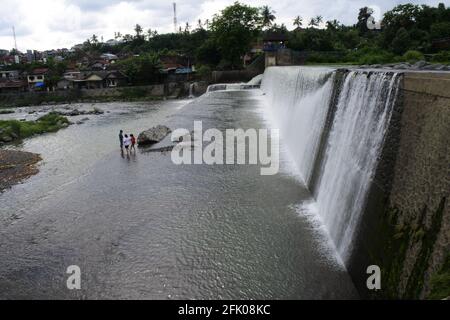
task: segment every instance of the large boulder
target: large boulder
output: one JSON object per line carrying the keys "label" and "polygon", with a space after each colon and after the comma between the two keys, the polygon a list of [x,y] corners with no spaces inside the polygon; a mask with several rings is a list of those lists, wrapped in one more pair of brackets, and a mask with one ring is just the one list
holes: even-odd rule
{"label": "large boulder", "polygon": [[141,146],[156,144],[156,143],[160,142],[171,133],[171,129],[165,126],[163,126],[159,125],[159,126],[152,128],[141,133],[138,137],[138,144]]}

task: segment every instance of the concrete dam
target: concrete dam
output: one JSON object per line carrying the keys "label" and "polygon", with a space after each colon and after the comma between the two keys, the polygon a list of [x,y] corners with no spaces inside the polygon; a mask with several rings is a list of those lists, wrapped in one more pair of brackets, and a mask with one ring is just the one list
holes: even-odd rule
{"label": "concrete dam", "polygon": [[[448,207],[449,185],[450,89],[450,74],[444,73],[400,72],[389,70],[354,70],[310,67],[271,67],[265,71],[261,88],[266,96],[264,100],[271,123],[280,130],[281,140],[287,150],[297,172],[310,192],[313,201],[301,205],[299,210],[316,215],[321,221],[362,297],[371,298],[426,298],[432,294],[432,278],[448,265],[450,228],[450,213]],[[379,292],[367,290],[367,268],[374,265],[380,267],[382,288]]]}

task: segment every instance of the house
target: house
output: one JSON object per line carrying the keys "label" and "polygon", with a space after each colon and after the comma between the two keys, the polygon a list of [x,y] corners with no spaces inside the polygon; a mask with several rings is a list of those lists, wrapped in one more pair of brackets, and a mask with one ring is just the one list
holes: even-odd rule
{"label": "house", "polygon": [[288,39],[287,35],[280,33],[267,33],[263,38],[263,51],[268,52],[275,52],[281,49],[282,49],[286,48],[286,44]]}
{"label": "house", "polygon": [[8,55],[4,56],[0,56],[0,65],[3,65],[8,66],[12,65],[17,62],[16,61],[15,57],[11,55]]}
{"label": "house", "polygon": [[267,33],[263,38],[263,50],[265,53],[265,66],[267,67],[279,65],[279,53],[286,49],[286,45],[288,37],[282,33]]}
{"label": "house", "polygon": [[93,72],[87,75],[84,80],[87,89],[109,88],[113,88],[127,84],[127,77],[119,71],[104,71],[102,72]]}
{"label": "house", "polygon": [[116,55],[109,53],[105,53],[100,56],[100,58],[106,61],[110,64],[112,64],[116,63],[119,59],[120,58]]}
{"label": "house", "polygon": [[6,93],[17,92],[21,92],[26,91],[27,85],[28,84],[24,81],[20,80],[14,80],[0,79],[0,94]]}
{"label": "house", "polygon": [[64,73],[63,78],[67,80],[72,80],[81,79],[82,73],[79,71],[69,70]]}
{"label": "house", "polygon": [[0,80],[5,80],[3,79],[12,80],[18,80],[19,78],[19,71],[15,70],[5,71],[0,70]]}
{"label": "house", "polygon": [[88,68],[91,70],[99,71],[106,70],[106,69],[109,64],[109,62],[105,60],[97,60],[90,64],[89,64]]}
{"label": "house", "polygon": [[63,76],[65,77],[58,82],[58,89],[68,89],[72,88],[81,89],[94,89],[113,88],[128,85],[128,78],[122,73],[118,71],[93,71],[79,72],[68,72]]}
{"label": "house", "polygon": [[42,89],[45,85],[45,77],[47,74],[49,70],[48,68],[36,68],[38,69],[34,69],[32,73],[28,75],[27,76],[27,80],[29,89],[31,90],[35,90]]}

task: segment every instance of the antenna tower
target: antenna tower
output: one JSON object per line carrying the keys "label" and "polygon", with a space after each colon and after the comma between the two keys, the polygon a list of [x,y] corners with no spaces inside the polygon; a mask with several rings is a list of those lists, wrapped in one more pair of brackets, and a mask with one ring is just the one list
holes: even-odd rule
{"label": "antenna tower", "polygon": [[175,33],[179,30],[177,30],[178,28],[177,11],[177,5],[174,1],[173,5],[174,17],[174,29]]}
{"label": "antenna tower", "polygon": [[12,27],[13,31],[14,43],[14,47],[17,53],[18,50],[17,43],[15,28],[15,26]]}

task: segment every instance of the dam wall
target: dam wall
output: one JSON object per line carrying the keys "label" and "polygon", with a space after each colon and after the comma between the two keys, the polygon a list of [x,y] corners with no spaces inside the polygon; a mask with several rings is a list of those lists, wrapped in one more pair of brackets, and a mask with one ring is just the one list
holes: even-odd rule
{"label": "dam wall", "polygon": [[[413,299],[422,298],[444,298],[449,295],[450,282],[443,286],[436,281],[448,274],[448,262],[450,251],[450,215],[448,203],[450,188],[450,73],[405,73],[402,78],[398,100],[377,170],[356,240],[357,248],[349,265],[349,270],[361,292],[369,297]],[[363,274],[365,265],[380,265],[382,274],[382,290],[378,292],[369,292],[365,287]]]}
{"label": "dam wall", "polygon": [[[262,85],[269,115],[274,125],[280,128],[282,143],[286,146],[298,172],[311,193],[312,202],[301,209],[315,214],[321,219],[362,297],[374,299],[411,299],[426,298],[441,299],[449,296],[450,215],[448,205],[450,186],[449,164],[450,110],[450,73],[407,72],[390,70],[359,70],[301,67],[273,67],[266,70]],[[375,265],[381,268],[381,291],[369,290],[367,286],[367,268]]]}

